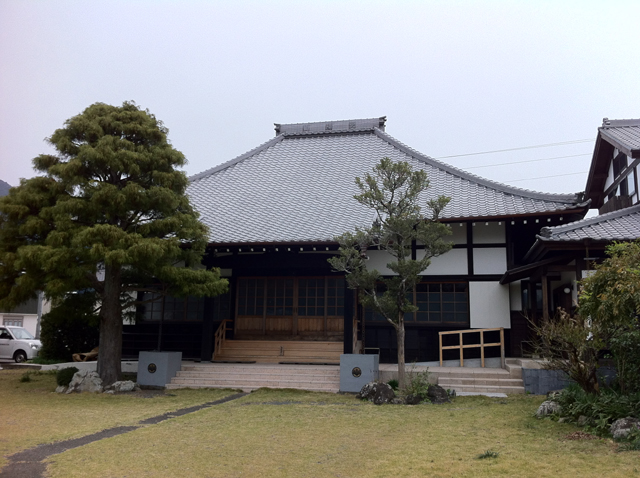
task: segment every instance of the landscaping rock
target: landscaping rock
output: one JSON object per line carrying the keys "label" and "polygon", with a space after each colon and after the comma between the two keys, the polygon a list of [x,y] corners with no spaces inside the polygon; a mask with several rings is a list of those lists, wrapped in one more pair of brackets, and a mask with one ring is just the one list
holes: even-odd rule
{"label": "landscaping rock", "polygon": [[82,370],[75,373],[66,392],[68,394],[76,392],[80,392],[101,393],[103,390],[102,381],[97,373],[93,371]]}
{"label": "landscaping rock", "polygon": [[375,404],[378,405],[389,403],[395,398],[395,393],[392,388],[392,387],[385,383],[375,382],[366,383],[361,390],[356,396],[357,398],[364,399],[371,401]]}
{"label": "landscaping rock", "polygon": [[431,403],[436,404],[448,403],[450,402],[448,393],[444,388],[438,385],[433,385],[433,384],[429,386],[427,397]]}
{"label": "landscaping rock", "polygon": [[619,419],[614,422],[613,423],[610,428],[610,432],[615,440],[619,440],[626,439],[633,430],[637,430],[640,431],[640,419],[629,417],[625,418]]}
{"label": "landscaping rock", "polygon": [[57,393],[66,393],[67,389],[67,387],[62,385],[60,386],[58,386],[55,391]]}
{"label": "landscaping rock", "polygon": [[583,427],[589,424],[589,420],[590,421],[588,417],[584,415],[580,415],[577,420],[577,424],[579,427]]}
{"label": "landscaping rock", "polygon": [[419,395],[410,394],[405,397],[404,403],[408,405],[416,405],[421,403],[424,399]]}
{"label": "landscaping rock", "polygon": [[375,395],[374,391],[374,387],[379,383],[377,382],[370,382],[366,384],[365,384],[362,388],[358,394],[356,394],[356,398],[363,399],[367,399],[371,398]]}
{"label": "landscaping rock", "polygon": [[536,418],[543,418],[550,415],[555,414],[561,414],[561,408],[558,403],[551,400],[547,400],[542,403],[538,409],[536,413]]}
{"label": "landscaping rock", "polygon": [[132,392],[136,390],[136,384],[132,381],[116,381],[110,387],[106,387],[105,391],[112,391],[116,393],[128,392]]}

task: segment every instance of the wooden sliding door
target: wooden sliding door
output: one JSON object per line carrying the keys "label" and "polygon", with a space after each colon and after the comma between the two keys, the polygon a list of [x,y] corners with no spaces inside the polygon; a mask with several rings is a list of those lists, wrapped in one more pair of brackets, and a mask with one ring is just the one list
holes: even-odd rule
{"label": "wooden sliding door", "polygon": [[238,336],[267,336],[313,338],[341,337],[344,329],[344,279],[333,277],[315,277],[293,278],[268,277],[264,278],[238,278],[235,331]]}

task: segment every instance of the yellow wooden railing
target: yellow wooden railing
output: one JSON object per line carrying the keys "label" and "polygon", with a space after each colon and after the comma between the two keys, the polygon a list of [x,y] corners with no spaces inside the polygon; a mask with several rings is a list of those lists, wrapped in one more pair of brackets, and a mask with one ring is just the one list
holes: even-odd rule
{"label": "yellow wooden railing", "polygon": [[230,319],[224,319],[221,323],[217,330],[215,334],[214,345],[214,351],[213,358],[216,359],[216,354],[220,352],[224,343],[226,339],[226,331],[230,330],[227,326],[228,324],[234,322]]}
{"label": "yellow wooden railing", "polygon": [[[443,350],[450,350],[459,349],[460,365],[462,368],[464,365],[464,349],[476,348],[480,348],[481,356],[481,366],[485,368],[485,348],[500,346],[501,350],[501,367],[505,368],[504,328],[492,328],[488,329],[477,329],[439,332],[439,348],[440,366],[443,366]],[[480,335],[480,344],[464,344],[463,339],[463,334],[471,334],[475,333]],[[500,341],[493,343],[485,343],[484,338],[484,332],[497,332],[498,330],[500,334]],[[443,346],[443,335],[459,335],[459,342],[457,345],[449,346]]]}

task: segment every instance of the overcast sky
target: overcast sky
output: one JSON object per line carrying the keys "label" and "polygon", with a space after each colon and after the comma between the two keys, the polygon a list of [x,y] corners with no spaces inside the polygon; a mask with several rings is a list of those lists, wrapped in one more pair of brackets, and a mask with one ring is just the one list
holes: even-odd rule
{"label": "overcast sky", "polygon": [[640,16],[640,1],[606,1],[316,1],[63,1],[0,0],[0,178],[15,186],[21,177],[32,177],[31,158],[51,150],[43,139],[93,102],[118,104],[131,99],[158,116],[170,130],[170,141],[188,157],[187,174],[194,174],[239,155],[274,137],[273,123],[291,123],[387,116],[387,133],[433,158],[564,142],[571,144],[442,159],[469,172],[518,187],[548,192],[575,192],[583,190],[597,131],[603,119],[640,118],[640,67],[636,21]]}

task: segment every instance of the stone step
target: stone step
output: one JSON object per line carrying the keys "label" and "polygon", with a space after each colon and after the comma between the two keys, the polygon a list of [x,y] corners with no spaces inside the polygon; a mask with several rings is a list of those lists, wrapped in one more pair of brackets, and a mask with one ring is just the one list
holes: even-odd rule
{"label": "stone step", "polygon": [[[281,374],[269,373],[246,372],[234,373],[225,373],[207,372],[179,371],[176,376],[178,378],[184,378],[210,380],[219,378],[243,380],[267,380],[275,378],[276,379],[282,376]],[[289,374],[285,376],[291,377],[303,378],[309,381],[316,380],[339,380],[339,371],[338,373],[326,374],[319,373],[297,374]]]}
{"label": "stone step", "polygon": [[195,364],[183,365],[181,371],[189,371],[207,373],[267,373],[281,373],[292,374],[301,373],[306,374],[310,373],[319,374],[339,374],[339,366],[325,366],[291,365],[247,364],[209,364]]}
{"label": "stone step", "polygon": [[248,379],[236,379],[230,378],[226,379],[222,378],[214,379],[204,379],[185,377],[172,379],[172,384],[189,385],[218,386],[226,388],[262,387],[277,388],[303,388],[312,387],[320,389],[332,389],[337,388],[335,381],[319,381],[313,380],[309,381],[299,380],[287,380],[281,377],[266,379],[258,379],[254,380]]}
{"label": "stone step", "polygon": [[449,368],[446,372],[436,374],[438,379],[438,384],[446,389],[451,389],[457,392],[482,393],[524,394],[524,384],[521,378],[521,374],[517,367],[509,363],[507,366],[512,370],[494,369],[489,370],[481,369],[464,370],[464,367],[458,370]]}
{"label": "stone step", "polygon": [[230,388],[246,390],[253,390],[264,387],[271,388],[287,388],[338,393],[340,380],[339,367],[333,366],[308,366],[255,364],[251,365],[231,364],[190,364],[184,366],[166,387],[170,389],[183,388]]}
{"label": "stone step", "polygon": [[515,387],[523,386],[522,380],[516,379],[508,379],[468,378],[448,378],[442,377],[438,379],[438,384],[444,387],[449,387],[459,385],[464,386],[468,385],[489,386],[517,386]]}
{"label": "stone step", "polygon": [[457,392],[468,392],[481,394],[482,393],[493,393],[516,394],[524,394],[525,392],[524,387],[502,386],[491,386],[469,385],[462,386],[458,385],[454,386],[450,386],[440,385],[444,388],[454,390]]}
{"label": "stone step", "polygon": [[468,373],[435,373],[430,371],[430,374],[432,374],[440,379],[461,379],[484,380],[490,380],[509,379],[513,378],[510,373],[504,371],[504,373],[492,373],[488,372]]}
{"label": "stone step", "polygon": [[[176,389],[191,388],[195,389],[202,388],[214,388],[227,389],[225,388],[239,389],[245,392],[250,392],[264,387],[262,386],[234,386],[234,387],[214,385],[204,384],[199,384],[187,385],[168,383],[165,389]],[[330,388],[325,389],[312,386],[302,386],[300,387],[286,387],[289,388],[313,392],[334,393],[339,393],[339,388]],[[266,387],[267,388],[285,388],[283,387]]]}

